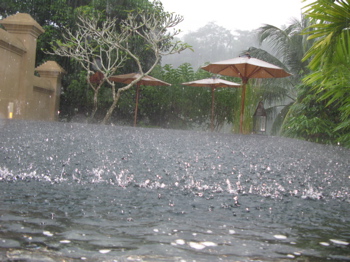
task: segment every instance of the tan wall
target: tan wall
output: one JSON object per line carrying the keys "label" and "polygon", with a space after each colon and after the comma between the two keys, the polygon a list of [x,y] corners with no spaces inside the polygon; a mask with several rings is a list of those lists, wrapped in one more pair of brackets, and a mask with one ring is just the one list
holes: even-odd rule
{"label": "tan wall", "polygon": [[26,50],[23,44],[15,37],[6,31],[0,28],[0,75],[1,79],[0,84],[0,117],[7,117],[7,108],[10,101],[14,102],[14,98],[19,97],[19,90],[20,74],[22,57]]}
{"label": "tan wall", "polygon": [[[35,69],[36,45],[37,39],[44,31],[40,25],[28,14],[17,13],[0,21],[6,30],[0,29],[0,118],[10,118],[8,107],[13,103],[13,113],[12,118],[17,119],[48,120],[57,120],[58,114],[59,99],[61,84],[61,77],[64,71],[56,62],[48,61]],[[39,73],[40,77],[34,75],[35,70]]]}

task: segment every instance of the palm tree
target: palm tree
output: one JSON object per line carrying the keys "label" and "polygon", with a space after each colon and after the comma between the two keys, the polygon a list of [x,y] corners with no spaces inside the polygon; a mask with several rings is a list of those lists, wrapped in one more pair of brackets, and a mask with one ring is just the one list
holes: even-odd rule
{"label": "palm tree", "polygon": [[291,24],[288,26],[283,28],[279,28],[271,25],[266,25],[258,29],[258,33],[259,43],[267,42],[270,46],[273,51],[274,55],[288,68],[290,72],[300,80],[300,75],[307,71],[307,62],[302,60],[307,50],[309,49],[310,45],[305,36],[301,34],[309,25],[309,20],[303,16],[301,20],[293,19]]}
{"label": "palm tree", "polygon": [[336,125],[333,138],[344,145],[350,147],[350,73],[348,69],[350,66],[350,29],[349,30],[350,5],[349,0],[339,0],[335,1],[323,0],[319,0],[307,5],[306,16],[310,18],[312,22],[307,33],[310,39],[315,40],[314,44],[304,57],[304,61],[310,59],[309,67],[314,71],[304,80],[307,85],[313,85],[314,89],[327,108],[333,108],[334,112],[333,115],[339,116],[339,119],[331,119]]}
{"label": "palm tree", "polygon": [[[271,25],[266,25],[257,29],[259,43],[269,47],[270,52],[260,49],[250,48],[251,55],[260,59],[267,61],[283,68],[292,73],[292,76],[284,79],[263,80],[263,84],[261,87],[261,98],[266,102],[264,103],[274,105],[267,109],[268,115],[276,116],[272,130],[273,135],[279,133],[280,128],[291,105],[296,101],[297,95],[297,88],[301,83],[302,77],[308,72],[307,61],[301,61],[310,45],[306,38],[307,37],[301,33],[309,26],[309,20],[303,16],[301,20],[293,19],[291,25],[281,28]],[[276,117],[277,111],[282,107],[278,115]]]}

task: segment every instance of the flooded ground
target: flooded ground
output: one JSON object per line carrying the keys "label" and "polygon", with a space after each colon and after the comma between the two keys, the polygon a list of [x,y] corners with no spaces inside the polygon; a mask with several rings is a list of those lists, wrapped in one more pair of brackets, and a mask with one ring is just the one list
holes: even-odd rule
{"label": "flooded ground", "polygon": [[0,135],[0,261],[350,261],[350,190],[350,150],[284,138],[253,135],[248,136],[199,132],[76,124],[17,121],[2,122]]}

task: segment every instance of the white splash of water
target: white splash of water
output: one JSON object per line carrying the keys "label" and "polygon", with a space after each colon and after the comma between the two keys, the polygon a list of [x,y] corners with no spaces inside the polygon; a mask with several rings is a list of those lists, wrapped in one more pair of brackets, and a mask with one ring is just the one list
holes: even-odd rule
{"label": "white splash of water", "polygon": [[288,238],[284,235],[282,235],[276,234],[278,235],[274,235],[274,238],[281,240],[287,239]]}
{"label": "white splash of water", "polygon": [[237,193],[236,190],[233,189],[231,183],[229,179],[226,179],[227,189],[227,191],[231,194],[236,194]]}
{"label": "white splash of water", "polygon": [[132,175],[128,175],[129,171],[127,170],[123,170],[118,174],[117,175],[114,171],[115,178],[117,182],[118,186],[125,188],[127,186],[134,180],[134,176],[131,174]]}
{"label": "white splash of water", "polygon": [[322,196],[322,192],[319,191],[315,189],[314,188],[312,185],[308,184],[308,188],[303,191],[301,198],[306,199],[308,198],[313,199],[320,199],[324,196]]}
{"label": "white splash of water", "polygon": [[50,182],[53,182],[50,176],[51,175],[37,174],[37,172],[36,171],[32,171],[28,173],[26,172],[22,172],[16,173],[12,171],[5,167],[0,167],[0,181],[8,181],[35,180]]}
{"label": "white splash of water", "polygon": [[344,241],[336,239],[330,239],[331,242],[338,245],[349,245],[349,242]]}

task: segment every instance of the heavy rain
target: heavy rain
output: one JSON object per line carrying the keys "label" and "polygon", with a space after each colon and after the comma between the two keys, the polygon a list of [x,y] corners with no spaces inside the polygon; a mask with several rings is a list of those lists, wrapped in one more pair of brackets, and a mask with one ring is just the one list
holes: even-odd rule
{"label": "heavy rain", "polygon": [[7,122],[1,131],[0,197],[1,201],[1,239],[2,261],[31,258],[41,261],[73,261],[83,259],[89,261],[218,261],[281,261],[293,257],[302,261],[343,261],[348,259],[349,249],[348,226],[350,222],[349,203],[350,199],[349,150],[290,139],[258,135],[218,134],[207,132],[107,126],[67,123],[19,122]]}
{"label": "heavy rain", "polygon": [[[161,1],[80,0],[48,1],[44,6],[37,0],[29,2],[5,0],[0,6],[0,76],[0,251],[1,261],[228,261],[350,261],[350,161],[348,93],[348,76],[344,70],[350,61],[343,45],[348,36],[342,29],[337,42],[325,43],[318,31],[318,42],[301,35],[325,9],[340,12],[334,17],[347,19],[340,10],[348,9],[347,1],[314,1],[302,18],[280,28],[269,24],[251,31],[239,30],[232,32],[212,22],[195,31],[179,36],[173,25],[181,27],[182,17],[163,9]],[[324,17],[328,30],[332,30],[332,17]],[[320,43],[334,45],[324,50],[314,47]]]}

